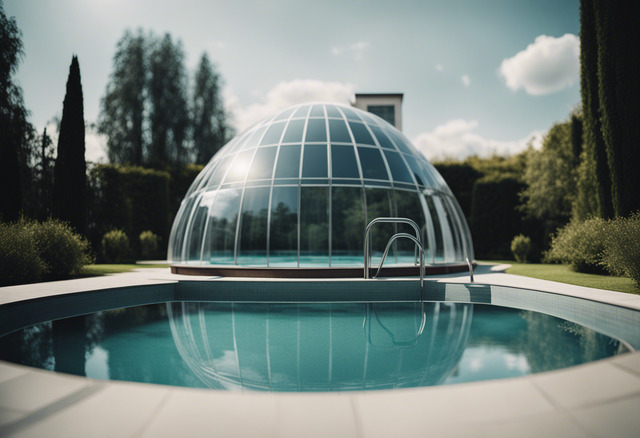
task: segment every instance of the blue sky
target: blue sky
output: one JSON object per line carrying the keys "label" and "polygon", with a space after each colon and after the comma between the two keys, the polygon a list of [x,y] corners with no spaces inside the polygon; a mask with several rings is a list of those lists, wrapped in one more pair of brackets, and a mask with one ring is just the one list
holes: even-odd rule
{"label": "blue sky", "polygon": [[[95,122],[111,69],[115,45],[125,30],[141,28],[160,34],[168,32],[183,42],[189,69],[193,71],[201,54],[206,51],[224,77],[226,103],[240,129],[283,107],[310,100],[348,101],[354,93],[404,93],[404,132],[429,158],[462,157],[472,154],[513,153],[523,149],[532,136],[546,132],[554,122],[564,120],[580,101],[578,69],[579,0],[463,0],[434,1],[296,0],[268,1],[66,0],[4,0],[5,13],[15,17],[23,35],[25,56],[17,74],[32,121],[40,129],[61,111],[69,65],[73,54],[79,57],[85,101],[85,119],[89,123]],[[100,160],[103,140],[89,129],[87,140],[87,159]]]}

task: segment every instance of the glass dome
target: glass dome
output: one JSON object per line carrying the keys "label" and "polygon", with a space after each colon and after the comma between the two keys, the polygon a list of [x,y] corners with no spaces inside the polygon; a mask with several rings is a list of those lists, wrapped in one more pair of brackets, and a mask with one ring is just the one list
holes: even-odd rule
{"label": "glass dome", "polygon": [[[457,202],[440,174],[400,131],[379,117],[355,108],[335,104],[313,103],[291,107],[255,125],[237,136],[216,153],[193,182],[184,199],[173,223],[168,248],[168,260],[175,264],[256,266],[263,267],[363,266],[363,241],[366,224],[378,217],[404,217],[412,219],[420,226],[427,264],[460,264],[473,259],[472,243],[468,226]],[[397,232],[416,233],[408,225],[376,224],[371,231],[372,262],[378,262],[390,237]],[[414,263],[414,244],[407,239],[396,242],[384,265]]]}

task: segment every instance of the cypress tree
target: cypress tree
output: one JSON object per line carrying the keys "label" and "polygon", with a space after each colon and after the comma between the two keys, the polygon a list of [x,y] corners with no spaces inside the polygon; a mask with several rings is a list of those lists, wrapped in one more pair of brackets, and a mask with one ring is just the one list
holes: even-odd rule
{"label": "cypress tree", "polygon": [[582,152],[583,146],[583,126],[582,115],[574,112],[571,116],[570,122],[571,126],[571,147],[573,158],[573,165],[578,166],[580,161],[580,157]]}
{"label": "cypress tree", "polygon": [[611,180],[611,188],[613,209],[616,216],[626,216],[640,209],[640,173],[636,170],[640,160],[640,126],[638,122],[640,115],[640,88],[637,83],[640,73],[640,59],[637,55],[637,49],[640,44],[640,30],[634,10],[637,5],[633,2],[617,0],[594,1],[595,22],[597,31],[598,75],[599,100],[602,113],[602,131],[605,143]]}
{"label": "cypress tree", "polygon": [[[581,93],[582,97],[585,146],[586,152],[594,166],[597,191],[598,216],[608,218],[613,216],[613,208],[611,200],[611,184],[606,147],[602,133],[601,122],[601,114],[598,87],[598,52],[594,5],[594,0],[581,0],[580,29]],[[592,186],[590,183],[583,186]]]}
{"label": "cypress tree", "polygon": [[77,57],[73,56],[68,78],[59,135],[56,161],[54,169],[53,207],[55,216],[70,223],[79,233],[85,234],[87,225],[86,194],[85,129],[83,111],[83,97],[79,66]]}

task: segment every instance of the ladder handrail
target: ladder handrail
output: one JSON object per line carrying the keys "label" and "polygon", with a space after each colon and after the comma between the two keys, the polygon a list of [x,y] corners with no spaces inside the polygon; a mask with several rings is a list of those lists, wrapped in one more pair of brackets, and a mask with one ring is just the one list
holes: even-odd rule
{"label": "ladder handrail", "polygon": [[423,288],[424,282],[424,271],[425,267],[424,256],[424,247],[420,241],[410,234],[406,233],[395,233],[389,240],[386,247],[381,261],[377,271],[373,278],[376,278],[380,272],[380,271],[387,256],[390,248],[394,241],[400,238],[407,238],[413,241],[417,246],[419,250],[420,256],[420,287]]}
{"label": "ladder handrail", "polygon": [[470,282],[473,283],[474,281],[474,271],[473,266],[468,257],[466,257],[465,260],[467,264],[469,272],[470,278]]}
{"label": "ladder handrail", "polygon": [[[420,229],[415,221],[407,218],[391,217],[379,217],[372,220],[367,226],[365,230],[364,243],[364,279],[370,279],[369,268],[371,255],[371,251],[369,243],[369,236],[372,226],[377,223],[402,223],[410,225],[413,227],[416,234],[416,238],[422,247],[422,243],[420,235]],[[417,259],[413,262],[416,263]],[[424,247],[423,252],[424,254]]]}

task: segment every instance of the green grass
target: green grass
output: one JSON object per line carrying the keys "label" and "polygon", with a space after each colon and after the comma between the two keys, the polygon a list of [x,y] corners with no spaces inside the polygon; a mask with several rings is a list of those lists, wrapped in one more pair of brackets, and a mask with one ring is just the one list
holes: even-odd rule
{"label": "green grass", "polygon": [[537,263],[525,264],[509,261],[490,261],[491,264],[507,263],[512,265],[505,273],[559,282],[586,287],[636,294],[640,294],[640,288],[632,279],[625,277],[621,277],[591,274],[580,273],[572,271],[567,265],[551,264],[541,264]]}
{"label": "green grass", "polygon": [[86,265],[83,269],[79,277],[85,277],[100,276],[117,273],[128,272],[134,269],[155,268],[168,268],[169,264],[94,264],[90,265]]}

